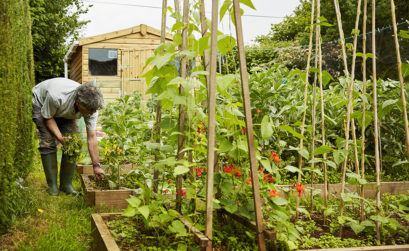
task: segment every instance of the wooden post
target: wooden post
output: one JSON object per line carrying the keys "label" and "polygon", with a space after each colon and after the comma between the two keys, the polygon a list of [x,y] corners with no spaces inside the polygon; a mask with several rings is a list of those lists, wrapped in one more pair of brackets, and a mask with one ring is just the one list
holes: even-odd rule
{"label": "wooden post", "polygon": [[392,18],[394,34],[395,45],[397,61],[398,71],[399,76],[400,88],[402,104],[402,109],[404,122],[405,132],[405,140],[407,151],[408,159],[409,161],[409,135],[408,120],[406,108],[406,103],[404,85],[404,81],[402,71],[402,63],[400,53],[398,36],[397,32],[397,28],[395,11],[395,7],[394,0],[391,0],[391,6]]}
{"label": "wooden post", "polygon": [[242,85],[242,91],[244,107],[245,114],[246,130],[251,171],[252,187],[254,198],[254,206],[256,215],[256,219],[258,242],[259,249],[263,251],[266,250],[263,232],[263,217],[261,207],[261,203],[259,187],[258,171],[255,150],[253,131],[253,126],[251,110],[250,97],[248,81],[246,62],[244,47],[243,34],[240,5],[239,0],[233,0],[233,4],[235,21],[236,29],[237,45],[239,54],[240,70],[241,79]]}
{"label": "wooden post", "polygon": [[[185,118],[186,114],[184,105],[179,105],[179,119],[178,128],[179,132],[178,139],[178,160],[182,159],[184,155],[183,149],[184,147],[184,134]],[[180,49],[182,51],[187,48],[188,25],[189,17],[189,0],[184,0],[183,7],[183,22],[184,28],[182,32],[182,45]],[[182,56],[180,68],[181,70],[181,77],[185,79],[187,75],[186,62],[186,56]],[[176,179],[176,190],[179,191],[182,189],[182,175],[178,175]],[[176,197],[177,199],[176,206],[176,210],[180,212],[181,210],[182,197],[179,192]],[[183,92],[183,88],[184,87],[180,86],[179,91],[181,93]],[[176,5],[176,0],[175,3]]]}
{"label": "wooden post", "polygon": [[[380,169],[379,146],[378,141],[379,137],[378,136],[378,126],[377,103],[377,94],[376,63],[376,40],[375,42],[376,36],[375,37],[376,29],[376,5],[375,0],[372,0],[372,51],[373,57],[372,56],[373,83],[373,107],[374,115],[373,113],[374,119],[374,139],[375,143],[374,147],[375,155],[376,179],[377,185],[376,202],[377,208],[376,206],[376,210],[378,217],[380,214]],[[376,237],[379,242],[380,239],[380,228],[379,223],[380,222],[376,221]]]}
{"label": "wooden post", "polygon": [[[202,37],[208,36],[207,35],[207,26],[205,12],[205,5],[204,0],[200,0],[200,13],[201,29]],[[204,52],[203,58],[204,68],[206,71],[210,72],[209,57],[209,50],[206,49]],[[209,82],[209,77],[210,76],[206,75],[207,83]],[[209,88],[207,88],[207,94],[209,97]]]}
{"label": "wooden post", "polygon": [[[208,87],[208,136],[207,159],[207,176],[206,199],[206,224],[205,233],[208,238],[212,240],[212,232],[213,210],[213,198],[214,176],[214,165],[216,137],[215,127],[216,127],[215,123],[216,89],[216,79],[217,57],[217,41],[218,19],[218,0],[212,0],[212,15],[211,38],[210,63],[210,73]],[[212,249],[212,241],[210,241],[205,249],[211,251]]]}
{"label": "wooden post", "polygon": [[[310,63],[312,51],[312,50],[313,28],[315,7],[315,0],[312,0],[311,19],[310,31],[309,44],[309,51],[307,61],[306,75],[304,91],[304,101],[303,106],[306,107],[307,105],[308,91],[309,79]],[[303,113],[301,129],[301,135],[304,136],[305,125],[306,113],[306,109]],[[298,219],[299,215],[298,209],[299,207],[300,199],[297,195],[296,200],[296,214],[295,218]],[[301,154],[299,154],[299,156],[298,169],[301,171],[303,166],[303,158]],[[301,172],[299,172],[298,171],[298,176],[297,181],[299,185],[301,182]],[[301,137],[300,142],[299,149],[302,150],[303,148],[303,140]]]}
{"label": "wooden post", "polygon": [[[364,4],[363,25],[363,62],[362,66],[363,74],[363,85],[362,94],[366,96],[366,40],[367,42],[366,33],[367,11],[367,0],[364,0]],[[363,100],[362,105],[362,117],[361,140],[361,176],[363,180],[365,177],[365,124],[366,108],[366,104],[365,100]],[[360,219],[363,221],[365,217],[364,213],[364,187],[365,186],[361,185],[360,193],[361,197]]]}
{"label": "wooden post", "polygon": [[[161,41],[160,39],[161,44],[165,43],[166,37],[166,18],[167,0],[162,0],[162,12],[161,33]],[[161,121],[161,101],[159,100],[157,101],[156,118],[156,125],[155,123],[156,134],[157,140],[156,138],[156,143],[160,143],[160,129],[159,124]],[[156,194],[158,191],[158,184],[159,172],[156,170],[154,170],[153,183],[153,190]],[[158,161],[158,158],[156,154],[155,156],[155,160]]]}

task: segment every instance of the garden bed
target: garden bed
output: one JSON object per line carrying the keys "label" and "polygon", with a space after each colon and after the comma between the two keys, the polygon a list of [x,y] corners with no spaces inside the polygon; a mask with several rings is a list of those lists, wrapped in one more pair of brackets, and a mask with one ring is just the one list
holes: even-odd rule
{"label": "garden bed", "polygon": [[[402,194],[408,194],[409,188],[409,182],[403,181],[401,182],[381,182],[381,195],[388,193],[393,195]],[[371,182],[364,186],[364,198],[376,198],[376,182]],[[331,195],[340,196],[341,186],[340,182],[335,184],[328,184],[328,194]],[[345,192],[355,192],[360,193],[359,187],[357,185],[345,184]],[[324,184],[313,184],[313,189],[321,189],[320,195],[323,199],[324,195]],[[282,190],[284,188],[288,188],[290,189],[294,186],[290,185],[277,185],[276,188],[284,192],[284,194],[288,194]],[[307,184],[304,186],[308,189],[311,188],[311,185]],[[307,191],[304,195],[308,196],[311,194]]]}
{"label": "garden bed", "polygon": [[100,212],[104,210],[123,210],[128,206],[128,202],[125,200],[132,195],[136,194],[134,190],[121,189],[117,190],[101,190],[97,189],[92,186],[92,182],[89,175],[83,174],[81,177],[81,182],[87,198],[87,206],[95,206],[97,212]]}
{"label": "garden bed", "polygon": [[[94,174],[92,165],[84,164],[77,164],[77,171],[81,176],[81,174],[92,175]],[[124,165],[120,165],[122,171],[126,173],[127,173],[133,169],[134,167],[134,165],[132,164],[126,164]],[[103,169],[105,165],[102,165]]]}
{"label": "garden bed", "polygon": [[[92,214],[91,218],[91,230],[94,241],[93,240],[92,250],[105,251],[117,251],[121,250],[118,244],[110,232],[108,225],[108,222],[117,219],[121,218],[121,213],[103,213],[101,214]],[[193,226],[185,219],[183,217],[179,217],[179,219],[184,225],[187,230],[193,234],[193,241],[198,245],[197,248],[204,250],[209,240],[198,230]],[[152,242],[156,242],[153,239]],[[136,246],[132,248],[137,248]]]}

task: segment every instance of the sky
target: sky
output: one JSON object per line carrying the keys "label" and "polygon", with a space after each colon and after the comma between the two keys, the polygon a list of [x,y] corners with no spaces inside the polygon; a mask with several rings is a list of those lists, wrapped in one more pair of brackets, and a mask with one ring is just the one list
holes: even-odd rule
{"label": "sky", "polygon": [[[139,25],[144,24],[160,30],[161,26],[161,12],[162,0],[84,0],[84,4],[92,4],[87,14],[83,15],[81,19],[90,21],[81,33],[82,37],[88,37],[111,32]],[[256,37],[260,35],[265,35],[269,33],[272,24],[279,23],[287,15],[291,15],[293,11],[299,4],[299,0],[252,0],[253,3],[257,10],[252,9],[242,5],[244,12],[244,16],[242,17],[244,42],[247,45],[253,44]],[[221,23],[219,23],[219,28],[223,33],[231,35],[235,37],[235,30],[233,25],[226,14]],[[211,15],[211,0],[205,0],[206,14],[208,19]],[[168,14],[167,21],[167,27],[170,28],[174,21]],[[174,7],[174,0],[168,0],[168,6]],[[223,1],[219,0],[219,8]],[[182,7],[183,0],[180,1]]]}

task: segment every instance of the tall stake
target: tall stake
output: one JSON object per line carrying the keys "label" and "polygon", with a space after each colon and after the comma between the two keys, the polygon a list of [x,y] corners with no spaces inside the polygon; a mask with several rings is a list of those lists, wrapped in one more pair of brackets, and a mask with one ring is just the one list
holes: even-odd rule
{"label": "tall stake", "polygon": [[[302,106],[307,107],[308,90],[309,82],[309,77],[310,65],[312,50],[313,30],[315,6],[315,0],[312,0],[311,18],[310,25],[310,26],[309,48],[307,62],[306,75],[304,91],[304,102]],[[301,129],[301,135],[304,136],[305,123],[307,108],[303,113]],[[298,219],[299,215],[298,209],[300,203],[300,199],[297,195],[296,200],[296,214],[295,219]],[[301,154],[299,154],[298,169],[301,171],[303,166],[303,158]],[[299,172],[298,171],[298,176],[297,181],[299,185],[301,182],[301,172]],[[303,150],[303,140],[301,137],[300,142],[299,150]]]}
{"label": "tall stake", "polygon": [[[317,71],[314,74],[313,90],[312,109],[312,117],[311,121],[312,125],[311,142],[311,155],[312,157],[315,150],[315,140],[316,120],[316,86],[318,75]],[[311,171],[311,181],[310,202],[310,210],[312,213],[313,209],[313,191],[314,173],[315,172]],[[314,67],[317,68],[318,66],[318,50],[316,49],[315,54],[315,58]],[[319,30],[317,26],[316,31],[316,43],[317,47],[316,48],[318,48],[319,38]],[[315,164],[314,161],[311,165],[311,169],[314,169]],[[317,23],[319,22],[318,15],[319,14],[317,11]]]}
{"label": "tall stake", "polygon": [[[216,86],[216,78],[217,56],[217,41],[218,19],[218,0],[212,0],[212,16],[211,39],[210,62],[210,73],[208,85],[208,140],[207,163],[207,177],[206,200],[206,224],[205,233],[208,238],[212,240],[212,232],[213,210],[213,197],[214,175],[215,141],[216,137],[215,128],[215,124]],[[212,250],[212,245],[211,241],[210,241],[206,247],[206,250]]]}
{"label": "tall stake", "polygon": [[[325,119],[324,100],[324,96],[322,78],[322,48],[321,43],[322,45],[321,36],[321,26],[319,25],[317,26],[318,32],[318,44],[317,42],[318,47],[319,67],[319,76],[320,96],[321,118],[321,129],[322,141],[322,145],[326,145],[325,126]],[[324,176],[324,205],[326,209],[327,207],[328,190],[327,171],[327,164],[323,162]],[[319,19],[320,15],[320,0],[317,0],[317,16]],[[326,159],[327,155],[325,152],[323,155],[323,159]],[[324,215],[324,225],[326,222],[326,218]]]}
{"label": "tall stake", "polygon": [[[376,40],[375,42],[376,36],[375,37],[376,29],[376,5],[375,0],[372,0],[372,50],[373,58],[372,56],[373,80],[373,99],[374,121],[374,138],[375,144],[374,148],[375,152],[376,179],[377,184],[376,189],[376,206],[377,204],[376,210],[378,217],[380,214],[380,168],[379,148],[378,139],[378,126],[377,103],[377,91],[376,87],[377,83],[376,74]],[[378,221],[376,221],[376,237],[379,242],[380,240],[380,226]]]}
{"label": "tall stake", "polygon": [[[207,35],[207,26],[205,12],[205,5],[204,0],[200,0],[200,13],[201,29],[202,37],[208,36]],[[206,49],[203,56],[204,67],[206,71],[210,72],[209,55],[209,51],[210,50]],[[209,82],[209,78],[208,75],[206,75],[207,83]],[[209,91],[209,88],[207,88],[207,91]],[[209,96],[209,93],[208,94]]]}
{"label": "tall stake", "polygon": [[[356,30],[358,29],[360,12],[361,0],[358,1],[356,24],[355,22],[354,42],[353,55],[352,68],[351,72],[352,72],[350,81],[348,83],[348,89],[347,87],[348,95],[347,118],[346,124],[345,135],[345,149],[348,153],[349,146],[349,133],[351,121],[351,116],[353,108],[352,105],[352,94],[354,86],[355,63],[356,55],[357,34]],[[341,42],[343,59],[344,63],[346,77],[348,78],[349,76],[345,47],[344,34],[342,26],[341,15],[339,7],[339,3],[338,0],[334,0],[335,9],[336,11],[337,19]],[[342,175],[341,194],[343,194],[345,190],[345,180],[348,157],[347,153],[347,156],[343,164],[342,171]],[[340,217],[343,217],[343,205],[344,201],[341,195],[340,204]],[[341,224],[340,229],[340,235],[342,238],[343,231],[343,227]],[[356,145],[355,143],[355,152],[357,152]]]}
{"label": "tall stake", "polygon": [[[161,33],[161,41],[160,39],[161,44],[165,43],[166,37],[166,18],[167,0],[162,0],[162,12]],[[155,123],[156,135],[157,139],[156,140],[157,143],[160,143],[160,129],[159,124],[161,121],[161,108],[162,108],[160,100],[157,101],[156,118],[156,125]],[[158,183],[159,171],[155,170],[154,169],[153,184],[153,190],[155,193],[158,192]],[[155,154],[155,160],[158,161],[158,158]]]}
{"label": "tall stake", "polygon": [[405,141],[407,149],[408,161],[409,159],[409,133],[408,120],[406,108],[405,92],[404,87],[404,81],[402,71],[402,63],[400,55],[399,44],[398,36],[397,32],[397,28],[395,11],[395,7],[394,0],[391,0],[391,6],[392,18],[394,34],[395,45],[397,61],[398,70],[400,86],[402,105],[402,109],[404,122],[405,132]]}
{"label": "tall stake", "polygon": [[252,187],[254,198],[254,205],[256,216],[257,237],[258,242],[259,250],[266,250],[263,232],[263,217],[261,207],[261,201],[259,187],[258,171],[253,132],[253,124],[252,119],[250,97],[248,81],[246,62],[244,47],[243,34],[240,5],[239,0],[233,0],[234,15],[235,19],[236,30],[237,44],[239,55],[240,71],[242,87],[242,91],[245,115],[246,129],[249,156],[251,171]]}
{"label": "tall stake", "polygon": [[[183,149],[184,147],[184,132],[185,120],[186,114],[184,105],[179,105],[179,123],[178,128],[179,132],[178,139],[178,160],[182,159],[184,155]],[[186,50],[187,46],[188,27],[189,15],[189,0],[184,0],[183,7],[183,26],[185,27],[182,32],[182,45],[180,49],[181,51]],[[186,62],[186,57],[184,54],[181,59],[181,64],[180,68],[181,70],[181,77],[185,79],[187,75]],[[178,175],[176,181],[176,187],[177,191],[181,191],[182,187],[182,175]],[[176,210],[180,212],[181,208],[182,198],[181,193],[177,193],[177,197]],[[183,92],[183,88],[184,87],[180,86],[179,91],[181,93]],[[176,0],[175,3],[176,5]]]}
{"label": "tall stake", "polygon": [[[365,97],[366,93],[366,86],[367,82],[366,77],[366,40],[367,42],[366,33],[367,11],[367,0],[364,0],[364,4],[363,25],[363,61],[362,65],[363,75],[363,84],[362,93]],[[365,129],[366,103],[364,99],[362,102],[362,115],[361,142],[361,176],[363,180],[365,177]],[[364,187],[365,186],[361,185],[360,193],[361,199],[361,204],[360,217],[361,221],[363,221],[365,217],[364,212]]]}

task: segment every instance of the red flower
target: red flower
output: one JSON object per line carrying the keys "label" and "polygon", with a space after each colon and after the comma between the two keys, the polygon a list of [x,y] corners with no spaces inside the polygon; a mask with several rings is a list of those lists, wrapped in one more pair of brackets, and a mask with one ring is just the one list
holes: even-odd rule
{"label": "red flower", "polygon": [[201,129],[198,125],[197,133],[201,133]]}
{"label": "red flower", "polygon": [[279,156],[278,155],[278,154],[274,152],[271,152],[271,154],[269,158],[270,159],[274,159]]}
{"label": "red flower", "polygon": [[261,175],[263,172],[263,168],[260,167],[259,171]]}
{"label": "red flower", "polygon": [[166,194],[170,191],[167,189],[163,191],[165,192],[164,193]]}
{"label": "red flower", "polygon": [[249,180],[247,182],[248,185],[251,185],[252,179],[250,177]]}
{"label": "red flower", "polygon": [[298,193],[298,197],[301,197],[302,192],[305,191],[305,187],[301,184],[294,184],[293,187],[296,188],[296,189]]}
{"label": "red flower", "polygon": [[196,167],[195,169],[197,178],[198,177],[201,177],[202,176],[202,172],[201,168]]}
{"label": "red flower", "polygon": [[205,122],[203,121],[201,121],[202,125],[205,126]]}
{"label": "red flower", "polygon": [[204,132],[202,133],[206,133],[206,131],[207,127],[204,127],[202,131]]}
{"label": "red flower", "polygon": [[266,173],[263,178],[264,181],[269,181],[267,182],[271,183],[275,181],[274,178],[273,179],[271,174],[266,175]]}
{"label": "red flower", "polygon": [[261,114],[262,112],[263,111],[257,108],[256,110],[258,114]]}
{"label": "red flower", "polygon": [[169,178],[168,183],[171,183],[171,180]]}
{"label": "red flower", "polygon": [[182,189],[178,191],[176,191],[176,194],[184,197],[186,196],[186,192]]}
{"label": "red flower", "polygon": [[234,173],[238,179],[242,174],[242,172],[240,172],[235,166],[234,168]]}
{"label": "red flower", "polygon": [[274,159],[275,164],[276,163],[280,161],[281,160],[277,157],[279,156],[275,156]]}
{"label": "red flower", "polygon": [[245,133],[246,132],[246,128],[244,127],[240,129],[240,133]]}
{"label": "red flower", "polygon": [[280,197],[279,191],[278,193],[276,190],[270,190],[270,196],[269,194],[270,199],[272,197]]}
{"label": "red flower", "polygon": [[233,171],[233,167],[232,163],[229,167],[227,164],[224,166],[224,172],[228,173],[232,173]]}

